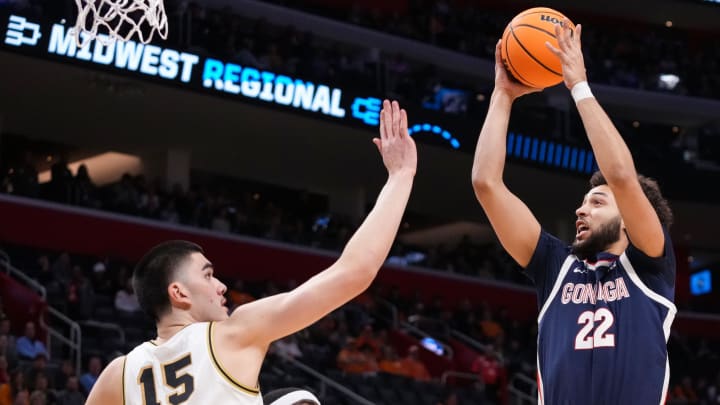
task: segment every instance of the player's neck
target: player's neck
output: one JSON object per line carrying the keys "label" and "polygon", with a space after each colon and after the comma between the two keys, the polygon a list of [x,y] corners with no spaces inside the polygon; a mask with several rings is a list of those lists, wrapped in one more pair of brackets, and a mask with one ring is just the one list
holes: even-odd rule
{"label": "player's neck", "polygon": [[618,241],[608,246],[604,249],[604,253],[605,252],[618,256],[622,255],[628,247],[629,242],[626,236],[623,234]]}
{"label": "player's neck", "polygon": [[159,345],[165,342],[187,326],[195,322],[197,322],[186,312],[179,313],[175,312],[165,316],[156,324],[157,330],[157,337],[153,342]]}

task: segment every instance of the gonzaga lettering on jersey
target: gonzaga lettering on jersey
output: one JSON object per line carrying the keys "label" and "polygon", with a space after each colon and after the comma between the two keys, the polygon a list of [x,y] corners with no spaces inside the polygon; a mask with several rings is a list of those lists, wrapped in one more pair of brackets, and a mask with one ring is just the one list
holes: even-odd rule
{"label": "gonzaga lettering on jersey", "polygon": [[631,244],[621,256],[604,253],[599,254],[595,262],[580,261],[572,254],[568,245],[543,230],[533,256],[525,271],[536,286],[540,311],[538,318],[538,352],[537,356],[539,403],[553,405],[580,404],[596,405],[619,404],[664,404],[668,387],[669,373],[667,341],[676,311],[674,303],[675,258],[669,236],[665,232],[665,255],[660,258],[650,258]]}
{"label": "gonzaga lettering on jersey", "polygon": [[123,373],[124,404],[129,405],[174,405],[178,404],[193,405],[220,404],[230,403],[240,405],[262,405],[263,402],[259,390],[245,387],[233,380],[224,370],[221,364],[215,357],[210,339],[213,323],[202,322],[189,325],[159,346],[151,342],[146,342],[138,346],[126,356]]}

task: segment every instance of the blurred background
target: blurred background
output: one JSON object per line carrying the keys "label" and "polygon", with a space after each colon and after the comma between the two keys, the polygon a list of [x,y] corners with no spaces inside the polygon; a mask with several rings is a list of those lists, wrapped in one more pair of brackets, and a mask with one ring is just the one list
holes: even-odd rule
{"label": "blurred background", "polygon": [[[62,0],[0,0],[0,260],[1,266],[0,403],[81,404],[104,364],[155,334],[154,326],[140,313],[129,279],[135,262],[150,247],[165,239],[189,239],[202,245],[229,289],[229,299],[235,306],[291,288],[332,263],[372,205],[387,175],[372,140],[376,133],[381,99],[396,99],[408,110],[411,134],[418,143],[419,168],[406,216],[386,265],[369,291],[309,328],[274,344],[261,374],[262,391],[289,386],[310,387],[326,404],[536,404],[535,359],[537,301],[532,286],[498,244],[469,184],[472,155],[493,85],[493,49],[506,24],[520,11],[539,4],[527,1],[421,0],[193,1],[165,0],[171,35],[147,45],[132,42],[78,49],[67,32],[77,16],[74,2]],[[592,89],[630,146],[639,172],[657,178],[677,217],[671,231],[678,261],[675,299],[679,310],[669,342],[671,369],[669,404],[720,404],[720,237],[720,44],[720,4],[707,0],[666,0],[598,3],[551,0],[543,2],[583,25],[583,49]],[[505,182],[532,209],[545,229],[570,242],[574,234],[575,211],[597,166],[568,91],[561,85],[519,100],[513,109],[508,138]]]}

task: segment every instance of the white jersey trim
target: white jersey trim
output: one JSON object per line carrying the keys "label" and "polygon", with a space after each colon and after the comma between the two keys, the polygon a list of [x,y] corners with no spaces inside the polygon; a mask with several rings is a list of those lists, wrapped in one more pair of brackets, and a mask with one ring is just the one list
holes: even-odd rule
{"label": "white jersey trim", "polygon": [[[570,268],[577,258],[573,255],[568,255],[563,264],[554,284],[550,294],[545,301],[539,314],[537,319],[538,325],[538,340],[539,342],[540,328],[539,326],[544,315],[554,299],[561,287],[562,283],[566,276]],[[539,346],[536,354],[537,358],[538,386],[538,404],[543,405],[544,401],[543,397],[544,393],[543,381],[539,356]]]}
{"label": "white jersey trim", "polygon": [[539,353],[539,349],[536,353],[537,368],[538,386],[538,405],[544,405],[544,391],[543,380],[540,366]]}
{"label": "white jersey trim", "polygon": [[[651,289],[642,281],[632,265],[625,252],[620,256],[620,260],[630,279],[648,298],[668,308],[668,312],[663,323],[663,330],[666,344],[669,338],[671,325],[677,312],[677,309],[674,303]],[[669,383],[670,368],[668,358],[666,353],[666,364],[664,380],[661,395],[660,405],[665,404]]]}
{"label": "white jersey trim", "polygon": [[668,313],[663,323],[663,329],[666,343],[668,341],[670,332],[671,325],[677,312],[676,306],[668,299],[662,296],[648,287],[646,284],[644,284],[635,270],[625,252],[623,253],[620,258],[621,263],[626,270],[630,279],[647,297],[668,308]]}
{"label": "white jersey trim", "polygon": [[539,314],[537,319],[538,325],[539,325],[545,313],[556,295],[561,288],[562,283],[572,264],[575,262],[576,258],[574,255],[568,255],[560,270],[550,294],[545,301]]}

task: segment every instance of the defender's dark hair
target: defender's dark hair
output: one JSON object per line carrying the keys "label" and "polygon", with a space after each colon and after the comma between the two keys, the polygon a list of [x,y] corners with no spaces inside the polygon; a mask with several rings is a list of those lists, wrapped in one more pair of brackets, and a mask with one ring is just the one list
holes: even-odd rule
{"label": "defender's dark hair", "polygon": [[137,264],[133,273],[132,284],[140,306],[144,312],[157,322],[163,314],[170,310],[170,302],[166,287],[171,283],[178,266],[194,252],[204,253],[200,246],[191,242],[180,240],[172,240],[160,244],[152,248]]}
{"label": "defender's dark hair", "polygon": [[[673,219],[673,215],[667,200],[663,197],[657,182],[654,179],[638,174],[638,180],[644,193],[650,202],[656,212],[661,223],[667,230],[672,225]],[[608,184],[606,180],[600,171],[596,171],[592,176],[589,182],[591,187],[595,187]]]}

